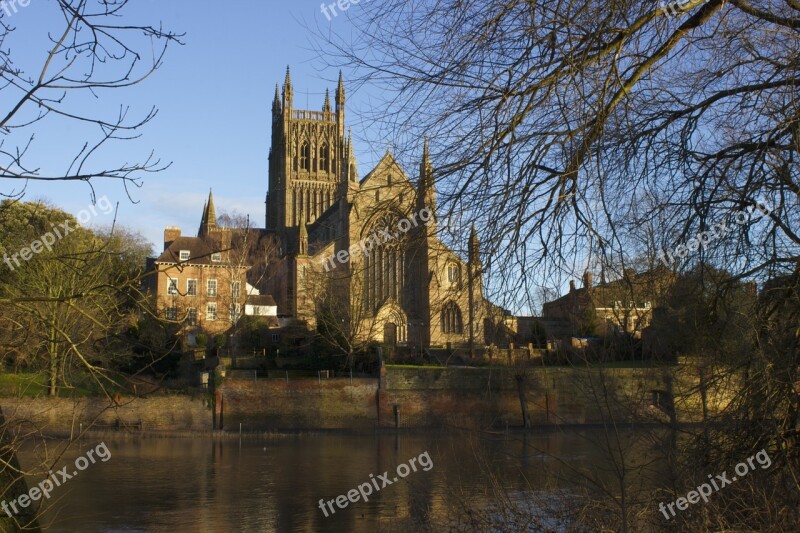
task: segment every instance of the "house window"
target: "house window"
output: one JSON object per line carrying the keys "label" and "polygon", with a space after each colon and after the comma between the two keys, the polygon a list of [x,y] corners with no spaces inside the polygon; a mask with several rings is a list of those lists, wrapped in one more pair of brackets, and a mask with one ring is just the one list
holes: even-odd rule
{"label": "house window", "polygon": [[647,301],[644,305],[645,309],[650,309],[651,307],[651,302]]}
{"label": "house window", "polygon": [[219,252],[214,252],[216,253],[212,253],[211,258],[212,262],[221,262],[221,253]]}
{"label": "house window", "polygon": [[279,340],[279,334],[272,334],[272,341],[274,342],[278,342]]}
{"label": "house window", "polygon": [[168,284],[168,288],[167,293],[170,295],[178,295],[177,280],[173,279],[169,279]]}
{"label": "house window", "polygon": [[635,302],[631,301],[629,301],[629,305],[628,308],[630,309],[634,309],[635,307]]}
{"label": "house window", "polygon": [[197,280],[195,279],[188,279],[187,282],[187,295],[190,296],[196,296],[197,294]]}
{"label": "house window", "polygon": [[231,288],[231,297],[237,300],[240,296],[241,282],[237,281],[232,283]]}
{"label": "house window", "polygon": [[197,324],[197,312],[195,308],[190,308],[188,309],[187,318],[187,325],[192,326],[196,326]]}
{"label": "house window", "polygon": [[190,251],[186,250],[180,250],[179,255],[180,262],[181,261],[188,261],[190,258]]}
{"label": "house window", "polygon": [[166,309],[166,319],[169,320],[176,320],[177,318],[177,308],[175,307],[170,307]]}
{"label": "house window", "polygon": [[459,334],[463,333],[463,328],[461,311],[455,302],[449,301],[443,308],[441,314],[441,328],[443,333],[454,333]]}
{"label": "house window", "polygon": [[207,295],[210,297],[216,297],[217,295],[217,280],[215,279],[211,279],[207,280]]}
{"label": "house window", "polygon": [[234,304],[230,304],[230,321],[234,323],[237,322],[241,315],[241,304],[236,303]]}
{"label": "house window", "polygon": [[375,194],[375,199],[376,201],[380,201],[380,191],[376,191]]}
{"label": "house window", "polygon": [[206,310],[206,321],[217,321],[217,305],[215,302],[207,303]]}

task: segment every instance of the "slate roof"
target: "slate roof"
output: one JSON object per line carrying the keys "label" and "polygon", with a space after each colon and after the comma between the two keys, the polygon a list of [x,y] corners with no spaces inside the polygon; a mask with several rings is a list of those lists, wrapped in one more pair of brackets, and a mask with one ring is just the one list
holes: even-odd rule
{"label": "slate roof", "polygon": [[[231,266],[224,262],[213,262],[211,256],[217,249],[213,248],[203,239],[196,237],[188,237],[182,236],[173,241],[163,253],[156,259],[156,263],[165,264],[203,265],[216,266]],[[188,261],[180,261],[180,250],[188,250],[190,254]],[[240,268],[249,268],[247,265]]]}

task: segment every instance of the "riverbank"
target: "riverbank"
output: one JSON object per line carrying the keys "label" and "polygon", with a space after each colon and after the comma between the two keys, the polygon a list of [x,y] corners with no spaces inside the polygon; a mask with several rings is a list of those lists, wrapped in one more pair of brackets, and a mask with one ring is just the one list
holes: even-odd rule
{"label": "riverbank", "polygon": [[712,417],[723,409],[737,386],[732,380],[725,389],[705,390],[701,396],[700,377],[705,370],[684,362],[672,367],[603,368],[557,367],[528,368],[523,373],[512,368],[426,367],[385,366],[377,378],[354,378],[258,379],[239,377],[232,371],[212,399],[211,393],[164,395],[153,395],[142,398],[119,397],[115,405],[105,398],[0,398],[0,404],[8,420],[39,432],[73,438],[91,426],[102,432],[179,436],[214,435],[244,434],[273,434],[340,431],[367,434],[375,431],[442,428],[501,431],[523,426],[523,404],[532,428],[601,426],[610,422],[619,425],[667,424],[690,425],[703,421],[703,412]]}

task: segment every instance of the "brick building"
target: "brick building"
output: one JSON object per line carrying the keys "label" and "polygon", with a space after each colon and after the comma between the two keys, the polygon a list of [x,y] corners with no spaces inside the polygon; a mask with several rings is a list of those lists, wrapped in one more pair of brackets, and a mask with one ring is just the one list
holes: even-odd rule
{"label": "brick building", "polygon": [[197,333],[217,334],[226,332],[243,315],[248,297],[246,273],[250,268],[236,251],[231,249],[232,233],[230,229],[218,227],[212,193],[204,207],[200,228],[196,237],[182,236],[180,228],[166,227],[164,234],[164,251],[154,262],[155,275],[150,286],[158,313],[166,319],[180,321],[184,326],[183,332],[191,339]]}

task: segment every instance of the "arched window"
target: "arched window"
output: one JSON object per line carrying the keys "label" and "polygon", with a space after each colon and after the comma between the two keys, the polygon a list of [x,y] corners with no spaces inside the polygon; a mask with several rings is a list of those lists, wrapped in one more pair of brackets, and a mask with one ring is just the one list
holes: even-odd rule
{"label": "arched window", "polygon": [[447,267],[447,276],[448,282],[452,285],[458,285],[460,281],[460,271],[459,266],[455,263],[449,263]]}
{"label": "arched window", "polygon": [[310,146],[308,142],[304,141],[300,147],[299,164],[301,170],[309,171],[310,151]]}
{"label": "arched window", "polygon": [[319,165],[320,171],[327,172],[329,171],[328,162],[328,145],[325,143],[323,143],[320,148],[319,153]]}
{"label": "arched window", "polygon": [[455,302],[449,301],[443,308],[441,314],[441,328],[443,333],[454,333],[459,334],[463,333],[463,327],[461,311]]}

